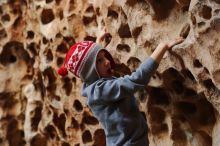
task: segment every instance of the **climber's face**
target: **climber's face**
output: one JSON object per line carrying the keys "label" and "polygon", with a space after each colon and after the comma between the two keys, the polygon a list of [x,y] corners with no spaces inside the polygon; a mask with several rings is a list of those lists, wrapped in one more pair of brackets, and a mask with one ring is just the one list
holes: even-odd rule
{"label": "climber's face", "polygon": [[107,78],[112,76],[113,74],[113,72],[110,61],[106,56],[106,52],[103,50],[102,50],[98,53],[96,61],[96,68],[98,73],[100,77]]}

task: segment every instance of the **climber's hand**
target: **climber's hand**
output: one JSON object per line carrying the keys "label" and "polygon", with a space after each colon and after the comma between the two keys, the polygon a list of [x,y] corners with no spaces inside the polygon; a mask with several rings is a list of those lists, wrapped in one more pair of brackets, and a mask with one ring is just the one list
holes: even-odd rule
{"label": "climber's hand", "polygon": [[175,38],[175,39],[168,42],[167,41],[167,46],[168,48],[166,49],[170,49],[176,45],[181,43],[185,40],[184,39],[183,37],[179,37]]}

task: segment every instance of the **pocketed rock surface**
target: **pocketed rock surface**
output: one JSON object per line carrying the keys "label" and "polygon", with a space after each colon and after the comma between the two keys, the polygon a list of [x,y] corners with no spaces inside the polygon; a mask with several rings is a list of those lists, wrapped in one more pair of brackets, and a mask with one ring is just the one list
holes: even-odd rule
{"label": "pocketed rock surface", "polygon": [[220,29],[220,0],[115,0],[0,0],[0,146],[105,146],[105,138],[104,131],[99,123],[94,117],[86,104],[86,98],[80,95],[82,82],[69,72],[68,77],[62,78],[55,71],[62,65],[65,56],[70,46],[79,41],[88,40],[99,42],[100,38],[105,31],[109,33],[101,43],[105,47],[111,52],[117,64],[118,75],[128,74],[134,71],[140,63],[149,57],[159,42],[172,39],[179,35],[185,37],[185,41],[165,54],[157,71],[151,79],[145,90],[140,91],[135,94],[138,100],[138,104],[141,111],[146,118],[149,128],[149,134],[150,146],[219,146],[220,140],[220,64],[220,43],[219,39]]}

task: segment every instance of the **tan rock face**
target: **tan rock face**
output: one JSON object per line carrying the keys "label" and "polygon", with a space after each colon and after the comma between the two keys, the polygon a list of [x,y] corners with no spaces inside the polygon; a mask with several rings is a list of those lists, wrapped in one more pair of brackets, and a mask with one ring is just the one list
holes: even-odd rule
{"label": "tan rock face", "polygon": [[184,42],[165,55],[157,71],[147,86],[146,90],[140,91],[136,94],[140,109],[147,120],[149,128],[149,138],[151,146],[219,146],[220,78],[220,43],[219,39],[220,25],[220,4],[218,0],[204,0],[200,1],[180,0],[112,0],[108,1],[102,0],[46,0],[24,1],[11,1],[1,0],[0,5],[0,126],[0,146],[20,146],[24,145],[37,146],[78,146],[82,145],[91,146],[105,146],[105,140],[104,131],[99,123],[94,117],[86,104],[86,98],[80,95],[82,82],[72,75],[62,78],[57,75],[56,71],[62,64],[69,47],[78,41],[85,40],[98,41],[106,29],[108,33],[101,44],[111,52],[115,59],[118,76],[130,73],[136,69],[141,62],[150,55],[159,42],[174,38],[179,35],[186,38]]}

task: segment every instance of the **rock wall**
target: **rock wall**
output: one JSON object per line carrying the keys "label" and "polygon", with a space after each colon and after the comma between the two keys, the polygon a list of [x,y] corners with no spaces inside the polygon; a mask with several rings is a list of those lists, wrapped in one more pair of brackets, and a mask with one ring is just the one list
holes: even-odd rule
{"label": "rock wall", "polygon": [[100,124],[93,116],[86,104],[86,99],[80,95],[81,81],[70,74],[64,78],[59,77],[56,72],[63,62],[66,53],[71,45],[82,40],[92,40],[97,42],[105,31],[109,33],[101,44],[107,48],[113,55],[116,62],[119,75],[128,74],[135,70],[140,63],[150,55],[159,42],[174,38],[179,35],[186,38],[184,42],[166,53],[158,69],[145,90],[136,93],[140,109],[147,120],[149,131],[150,146],[219,146],[220,104],[220,43],[219,39],[220,25],[220,0],[115,0],[0,0],[0,7],[0,136],[0,146],[7,146],[105,146],[105,136]]}

